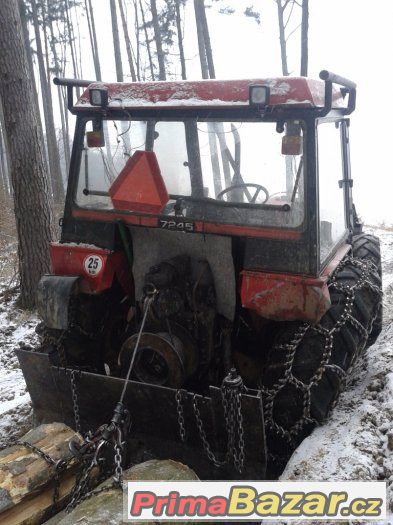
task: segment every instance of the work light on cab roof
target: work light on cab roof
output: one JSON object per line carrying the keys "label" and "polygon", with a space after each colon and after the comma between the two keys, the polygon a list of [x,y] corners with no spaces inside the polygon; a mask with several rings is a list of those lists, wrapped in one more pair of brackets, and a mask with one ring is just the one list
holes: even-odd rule
{"label": "work light on cab roof", "polygon": [[90,104],[93,106],[99,106],[103,108],[106,108],[108,104],[108,90],[105,88],[90,88],[89,91],[89,96]]}
{"label": "work light on cab roof", "polygon": [[257,85],[251,85],[249,89],[249,100],[251,105],[264,106],[269,104],[269,86]]}
{"label": "work light on cab roof", "polygon": [[[379,239],[364,233],[353,203],[349,142],[349,117],[356,104],[356,84],[324,70],[318,79],[288,77],[260,79],[114,83],[59,79],[54,82],[67,87],[69,110],[77,117],[60,242],[51,243],[52,273],[41,278],[38,291],[38,308],[42,318],[40,351],[17,350],[38,422],[49,422],[53,417],[73,425],[73,399],[79,399],[81,421],[95,436],[83,445],[96,459],[102,442],[110,443],[114,431],[121,444],[128,443],[129,461],[137,461],[146,450],[156,457],[169,457],[189,464],[204,479],[258,479],[275,475],[304,437],[328,416],[358,355],[375,341],[381,329],[382,313]],[[76,397],[74,374],[71,393],[68,368],[78,369]],[[87,88],[74,102],[74,88]]]}

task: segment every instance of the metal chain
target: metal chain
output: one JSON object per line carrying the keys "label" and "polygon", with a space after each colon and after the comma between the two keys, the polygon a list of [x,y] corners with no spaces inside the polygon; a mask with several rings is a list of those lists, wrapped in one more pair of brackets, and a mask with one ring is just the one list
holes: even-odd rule
{"label": "metal chain", "polygon": [[[326,370],[334,372],[343,385],[348,376],[357,357],[364,347],[378,313],[376,309],[368,325],[364,326],[352,315],[356,294],[361,289],[367,287],[380,296],[382,295],[381,289],[370,281],[371,272],[376,271],[376,267],[371,261],[357,259],[351,256],[347,256],[339,264],[330,279],[328,288],[343,293],[344,301],[342,312],[332,328],[327,328],[319,323],[313,326],[306,323],[300,326],[290,342],[283,344],[277,345],[271,350],[285,352],[285,360],[282,366],[284,370],[281,378],[271,387],[259,386],[264,396],[263,400],[266,426],[273,430],[279,435],[287,440],[290,445],[294,445],[294,439],[307,423],[311,422],[315,424],[318,422],[311,416],[311,391],[321,380]],[[320,365],[308,381],[303,381],[293,375],[293,366],[297,351],[306,334],[310,332],[325,339]],[[288,385],[292,385],[303,393],[303,402],[302,413],[298,420],[289,428],[285,428],[276,422],[273,415],[275,399],[281,390]],[[331,362],[334,338],[337,333],[347,324],[352,325],[360,336],[360,343],[357,350],[351,358],[351,361],[346,371],[338,365]],[[360,274],[358,279],[352,286],[338,281],[337,273],[349,265],[357,269]]]}
{"label": "metal chain", "polygon": [[[134,364],[140,341],[149,310],[157,292],[155,288],[152,288],[147,296],[144,306],[144,313],[139,332],[137,341],[119,401],[116,406],[111,421],[108,425],[103,425],[98,429],[94,435],[88,433],[83,444],[76,451],[76,455],[85,455],[89,460],[86,465],[79,480],[74,487],[70,501],[66,508],[67,513],[77,506],[81,501],[106,490],[88,491],[88,485],[93,468],[97,466],[102,468],[103,458],[100,458],[101,452],[110,445],[113,447],[114,454],[113,485],[122,488],[123,484],[123,450],[126,442],[125,438],[130,426],[129,412],[125,408],[123,403],[126,392],[127,384]],[[71,376],[72,396],[75,420],[77,427],[80,428],[80,422],[78,401],[75,378],[76,371],[72,369]]]}
{"label": "metal chain", "polygon": [[117,489],[121,488],[114,482],[116,481],[112,481],[110,484],[96,489],[94,489],[83,494],[80,494],[78,500],[73,506],[73,507],[68,510],[66,510],[66,513],[68,513],[76,507],[76,505],[92,497],[97,495],[117,488]]}
{"label": "metal chain", "polygon": [[123,476],[122,461],[122,447],[120,444],[116,443],[114,447],[115,453],[114,459],[115,463],[115,470],[114,474],[113,479],[115,483],[122,487]]}
{"label": "metal chain", "polygon": [[24,446],[30,450],[50,465],[54,467],[54,478],[53,505],[53,512],[57,509],[60,497],[60,474],[66,469],[68,465],[73,459],[73,458],[66,460],[55,460],[41,449],[30,443],[26,441],[21,440],[17,440],[11,445]]}
{"label": "metal chain", "polygon": [[75,369],[72,369],[70,373],[70,377],[72,397],[73,410],[75,422],[75,428],[78,433],[81,434],[81,427],[79,407],[76,380],[76,375],[81,373]]}
{"label": "metal chain", "polygon": [[[114,487],[123,488],[123,452],[124,444],[122,440],[123,434],[127,433],[129,425],[129,413],[123,406],[122,402],[126,391],[127,382],[131,372],[140,339],[151,304],[157,292],[154,287],[149,293],[144,306],[145,312],[138,336],[138,340],[130,366],[120,400],[116,407],[114,415],[110,424],[101,426],[94,436],[89,430],[85,438],[84,443],[80,446],[75,442],[71,448],[75,455],[84,462],[84,466],[80,472],[65,510],[66,514],[70,512],[82,501],[102,492],[109,490]],[[88,490],[91,474],[95,467],[102,468],[103,458],[99,458],[100,451],[112,441],[114,454],[113,484],[94,490]],[[55,337],[46,332],[43,337],[44,343],[51,344],[58,350],[60,365],[68,372],[65,348],[62,342],[69,331],[74,330],[94,340],[95,334],[90,334],[75,323],[75,306],[73,302],[70,307],[70,326],[68,330],[62,331],[59,337]],[[27,442],[17,442],[29,448],[49,463],[55,467],[54,509],[56,508],[59,497],[60,481],[60,473],[67,466],[67,462],[63,461],[55,462],[51,457],[41,450]],[[76,432],[81,433],[81,426],[76,377],[82,371],[71,368],[70,373],[71,393]],[[121,430],[120,426],[123,422],[126,428]],[[74,460],[73,456],[70,461]]]}
{"label": "metal chain", "polygon": [[[245,450],[243,420],[241,404],[241,399],[242,393],[245,389],[241,379],[233,368],[230,373],[224,380],[221,389],[223,407],[224,411],[225,425],[227,433],[227,449],[223,460],[220,460],[214,453],[207,437],[197,400],[197,394],[193,394],[192,404],[199,435],[206,455],[216,468],[232,462],[239,473],[243,472],[245,457]],[[179,430],[181,441],[185,443],[186,435],[184,415],[180,390],[177,390],[175,397],[177,407]]]}
{"label": "metal chain", "polygon": [[226,402],[223,402],[225,418],[226,418],[226,426],[228,437],[227,462],[232,460],[238,472],[242,473],[244,465],[245,455],[243,420],[241,409],[241,398],[242,394],[240,390],[225,386],[222,388],[223,400],[226,399]]}
{"label": "metal chain", "polygon": [[183,409],[182,402],[182,398],[181,391],[177,390],[175,395],[176,403],[176,407],[178,416],[179,432],[180,438],[183,443],[185,443],[186,439],[186,435],[185,422]]}
{"label": "metal chain", "polygon": [[222,461],[218,460],[212,451],[211,447],[207,439],[206,433],[204,429],[202,420],[200,412],[196,400],[197,396],[198,395],[194,394],[192,402],[193,407],[197,425],[200,437],[202,441],[203,447],[208,458],[214,465],[215,467],[219,467],[223,466],[226,462],[226,460]]}
{"label": "metal chain", "polygon": [[40,449],[34,445],[26,441],[18,440],[17,440],[12,444],[14,445],[18,445],[23,446],[29,449],[49,464],[53,466],[55,466],[57,462],[41,449]]}
{"label": "metal chain", "polygon": [[93,460],[90,464],[86,465],[82,472],[79,482],[75,485],[71,494],[71,498],[64,512],[68,513],[75,508],[80,501],[82,496],[83,495],[90,480],[90,475],[93,469],[97,465]]}

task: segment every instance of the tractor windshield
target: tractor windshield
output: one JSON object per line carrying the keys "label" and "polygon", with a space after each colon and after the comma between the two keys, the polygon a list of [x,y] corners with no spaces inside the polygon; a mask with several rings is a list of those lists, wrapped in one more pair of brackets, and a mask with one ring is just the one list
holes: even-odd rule
{"label": "tractor windshield", "polygon": [[[103,137],[106,143],[100,147],[88,147],[85,139],[82,151],[76,200],[77,206],[99,209],[114,209],[111,200],[106,192],[135,151],[153,151],[156,155],[160,169],[170,200],[159,215],[173,215],[175,204],[180,205],[182,214],[190,219],[239,224],[291,227],[300,227],[304,216],[304,199],[303,126],[299,121],[273,122],[245,122],[203,121],[189,119],[182,121],[104,121]],[[86,134],[96,127],[92,121],[86,121]]]}

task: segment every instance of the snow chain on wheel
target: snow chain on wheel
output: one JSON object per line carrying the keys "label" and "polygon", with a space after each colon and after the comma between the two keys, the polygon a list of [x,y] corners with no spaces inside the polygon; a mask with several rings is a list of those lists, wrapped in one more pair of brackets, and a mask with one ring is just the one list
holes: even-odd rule
{"label": "snow chain on wheel", "polygon": [[380,276],[371,260],[363,260],[347,256],[338,266],[328,283],[332,306],[317,325],[295,322],[282,323],[267,357],[267,364],[261,379],[261,388],[263,392],[267,444],[271,456],[285,461],[292,452],[317,424],[321,423],[328,415],[345,383],[346,377],[359,354],[365,347],[377,316],[382,293]]}
{"label": "snow chain on wheel", "polygon": [[[369,260],[374,264],[379,275],[382,279],[382,272],[380,248],[380,242],[378,238],[370,234],[364,234],[364,233],[354,237],[353,240],[352,252],[354,257],[363,260]],[[383,313],[382,296],[381,295],[378,313],[373,324],[366,346],[366,348],[374,344],[382,330]]]}

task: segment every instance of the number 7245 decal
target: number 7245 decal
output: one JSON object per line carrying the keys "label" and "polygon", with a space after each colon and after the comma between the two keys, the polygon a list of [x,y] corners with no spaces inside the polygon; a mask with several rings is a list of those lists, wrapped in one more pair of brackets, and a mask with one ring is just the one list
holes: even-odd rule
{"label": "number 7245 decal", "polygon": [[175,231],[195,232],[195,224],[192,222],[186,222],[179,220],[166,220],[160,219],[159,222],[159,226],[163,229],[167,229]]}

